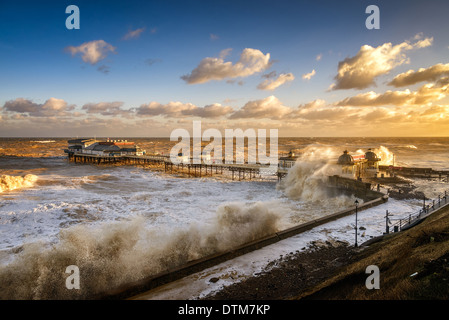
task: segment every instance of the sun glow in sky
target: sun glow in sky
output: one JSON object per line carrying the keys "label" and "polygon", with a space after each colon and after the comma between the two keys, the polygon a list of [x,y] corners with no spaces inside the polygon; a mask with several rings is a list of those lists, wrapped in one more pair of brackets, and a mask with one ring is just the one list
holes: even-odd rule
{"label": "sun glow in sky", "polygon": [[[95,136],[124,137],[167,137],[176,128],[192,129],[192,120],[202,120],[202,128],[241,128],[278,129],[281,136],[449,136],[449,36],[449,1],[267,1],[263,0],[221,1],[1,1],[0,9],[0,137],[33,136],[54,137]],[[372,3],[380,8],[380,29],[368,30],[364,24],[368,16],[364,9]],[[66,29],[66,6],[76,4],[80,11],[80,29]]]}

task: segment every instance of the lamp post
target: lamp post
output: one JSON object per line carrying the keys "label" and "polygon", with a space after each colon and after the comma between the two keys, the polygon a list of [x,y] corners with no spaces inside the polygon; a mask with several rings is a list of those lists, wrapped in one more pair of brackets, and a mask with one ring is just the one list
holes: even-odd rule
{"label": "lamp post", "polygon": [[384,233],[389,234],[389,221],[388,216],[389,218],[389,213],[387,209],[386,212],[386,218],[385,216],[386,220],[386,232]]}
{"label": "lamp post", "polygon": [[358,200],[355,200],[355,210],[356,216],[355,214],[356,219],[355,222],[355,247],[357,247],[358,246],[357,241],[357,221],[358,205],[359,204]]}

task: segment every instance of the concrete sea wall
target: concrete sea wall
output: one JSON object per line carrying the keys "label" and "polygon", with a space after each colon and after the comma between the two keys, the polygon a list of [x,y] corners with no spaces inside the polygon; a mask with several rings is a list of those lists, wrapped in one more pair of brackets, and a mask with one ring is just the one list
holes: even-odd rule
{"label": "concrete sea wall", "polygon": [[[331,214],[285,230],[280,231],[260,239],[247,243],[228,251],[219,253],[202,258],[153,276],[146,278],[134,283],[130,283],[115,290],[108,292],[96,297],[98,299],[126,299],[157,287],[179,279],[236,257],[275,243],[282,240],[309,230],[321,225],[332,221],[355,213],[355,206],[350,208]],[[388,196],[383,195],[370,201],[368,201],[357,207],[359,211],[384,203],[388,200]]]}

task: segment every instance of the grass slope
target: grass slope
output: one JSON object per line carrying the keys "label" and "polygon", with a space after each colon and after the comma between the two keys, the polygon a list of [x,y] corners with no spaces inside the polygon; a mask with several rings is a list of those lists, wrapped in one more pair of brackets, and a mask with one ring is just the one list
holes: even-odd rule
{"label": "grass slope", "polygon": [[[378,300],[449,299],[449,206],[435,213],[413,228],[402,232],[388,235],[381,241],[359,251],[357,261],[342,268],[341,272],[309,290],[295,297],[295,299],[337,299],[360,300]],[[364,273],[368,265],[375,265],[379,267],[380,273],[380,289],[367,289],[365,285],[366,280],[370,274]]]}

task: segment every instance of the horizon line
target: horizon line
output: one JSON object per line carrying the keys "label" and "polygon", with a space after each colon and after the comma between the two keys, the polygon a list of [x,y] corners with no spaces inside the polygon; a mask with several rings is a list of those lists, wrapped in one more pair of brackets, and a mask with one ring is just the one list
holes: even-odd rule
{"label": "horizon line", "polygon": [[[170,139],[170,136],[150,136],[152,137],[144,136],[100,136],[102,137],[96,136],[48,136],[0,136],[0,139],[37,139],[83,139],[122,139],[126,138],[141,139],[150,139],[154,138],[159,139]],[[323,139],[328,138],[390,138],[449,138],[449,136],[278,136],[278,138],[319,138]]]}

